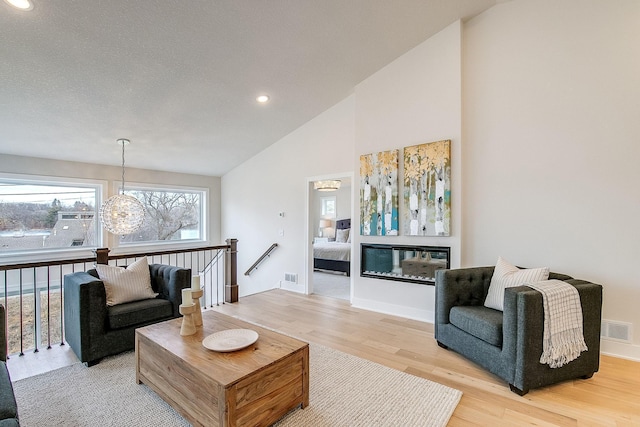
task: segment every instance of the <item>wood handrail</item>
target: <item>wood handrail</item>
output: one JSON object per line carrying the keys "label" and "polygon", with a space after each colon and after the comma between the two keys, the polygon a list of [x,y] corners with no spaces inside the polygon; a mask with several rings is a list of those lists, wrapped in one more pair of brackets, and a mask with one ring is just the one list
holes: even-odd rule
{"label": "wood handrail", "polygon": [[244,274],[247,276],[251,274],[263,260],[270,256],[271,252],[277,248],[278,244],[277,243],[273,243],[257,260]]}
{"label": "wood handrail", "polygon": [[33,268],[71,264],[77,264],[95,262],[102,255],[106,253],[109,260],[115,260],[135,257],[136,255],[145,256],[157,256],[184,253],[187,252],[196,252],[206,250],[220,250],[229,248],[229,245],[219,245],[215,246],[209,246],[203,247],[163,251],[124,254],[116,255],[108,255],[109,249],[107,248],[100,248],[95,250],[96,255],[95,257],[67,259],[45,261],[0,265],[0,271]]}

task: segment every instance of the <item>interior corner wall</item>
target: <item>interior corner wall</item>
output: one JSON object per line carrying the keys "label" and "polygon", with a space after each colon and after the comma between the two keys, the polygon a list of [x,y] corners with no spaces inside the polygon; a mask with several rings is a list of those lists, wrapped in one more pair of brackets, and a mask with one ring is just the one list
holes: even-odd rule
{"label": "interior corner wall", "polygon": [[[249,265],[275,240],[283,246],[255,277],[240,276],[241,295],[273,288],[285,270],[300,273],[305,267],[305,195],[308,185],[304,177],[350,171],[358,177],[360,155],[444,139],[452,139],[452,236],[447,238],[364,237],[354,232],[353,303],[358,306],[431,321],[434,306],[433,287],[358,277],[359,245],[363,242],[448,245],[452,247],[452,267],[493,265],[500,254],[517,265],[545,267],[604,285],[603,318],[631,324],[632,343],[602,340],[603,352],[640,360],[640,287],[635,259],[640,251],[640,203],[636,188],[640,180],[640,169],[636,164],[640,155],[640,42],[640,2],[631,0],[514,0],[500,3],[462,25],[455,23],[382,69],[356,87],[353,95],[222,178],[222,233],[240,237],[239,270]],[[314,153],[313,146],[334,142],[344,155],[325,163]],[[354,193],[354,231],[359,225],[359,190]],[[285,211],[285,218],[277,219],[277,211]]]}
{"label": "interior corner wall", "polygon": [[[400,236],[360,236],[358,232],[354,232],[352,238],[356,249],[352,261],[358,271],[360,264],[360,243],[371,243],[444,246],[451,247],[451,266],[455,268],[460,265],[462,226],[462,191],[461,166],[462,156],[461,119],[462,115],[461,96],[461,22],[457,21],[380,70],[355,87],[356,104],[355,147],[356,152],[353,167],[358,177],[360,155],[395,149],[399,149],[399,217]],[[451,237],[421,237],[404,235],[402,216],[404,212],[402,166],[403,147],[436,141],[451,139]],[[360,277],[359,273],[353,277],[353,305],[370,309],[432,322],[434,317],[435,295],[433,286]],[[354,231],[359,230],[360,218],[359,205],[359,191],[356,191],[354,225]]]}
{"label": "interior corner wall", "polygon": [[[307,230],[308,215],[307,196],[309,177],[346,172],[352,169],[354,129],[354,96],[350,96],[226,174],[222,178],[222,227],[224,235],[238,238],[238,280],[240,296],[251,294],[279,287],[285,272],[298,274],[300,287],[304,286],[305,261],[308,251],[306,244],[317,231],[318,225],[311,223]],[[277,250],[249,276],[243,274],[274,242],[278,244]],[[277,214],[284,212],[282,218]]]}
{"label": "interior corner wall", "polygon": [[553,270],[604,285],[603,318],[632,324],[634,335],[630,344],[603,339],[602,352],[640,360],[640,285],[637,258],[640,253],[640,198],[637,187],[640,182],[640,101],[640,3],[636,0],[515,0],[497,5],[465,24],[463,43],[464,215],[463,266],[493,265],[499,255],[518,265],[534,267],[548,266]]}

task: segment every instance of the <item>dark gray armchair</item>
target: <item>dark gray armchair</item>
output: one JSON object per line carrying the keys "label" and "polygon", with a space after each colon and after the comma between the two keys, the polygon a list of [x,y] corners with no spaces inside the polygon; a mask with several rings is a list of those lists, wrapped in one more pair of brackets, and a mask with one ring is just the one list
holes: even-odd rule
{"label": "dark gray armchair", "polygon": [[582,353],[578,358],[559,368],[552,368],[539,362],[543,347],[543,330],[544,314],[541,294],[526,285],[505,289],[503,312],[483,306],[495,267],[479,267],[450,270],[441,270],[436,272],[435,338],[441,347],[451,349],[471,360],[509,383],[511,390],[520,395],[524,395],[531,389],[575,378],[590,378],[599,368],[602,286],[561,274],[550,273],[549,278],[566,281],[576,287],[580,297],[583,315],[583,332],[588,351]]}
{"label": "dark gray armchair", "polygon": [[12,384],[6,364],[7,354],[7,341],[6,318],[4,306],[0,304],[0,426],[19,426],[18,414],[18,410]]}
{"label": "dark gray armchair", "polygon": [[178,309],[181,301],[181,290],[190,286],[191,270],[160,264],[149,264],[152,289],[159,294],[157,298],[130,302],[107,307],[105,288],[95,269],[64,275],[64,327],[66,340],[80,360],[90,366],[98,362],[101,358],[133,349],[135,344],[135,328],[181,316]]}

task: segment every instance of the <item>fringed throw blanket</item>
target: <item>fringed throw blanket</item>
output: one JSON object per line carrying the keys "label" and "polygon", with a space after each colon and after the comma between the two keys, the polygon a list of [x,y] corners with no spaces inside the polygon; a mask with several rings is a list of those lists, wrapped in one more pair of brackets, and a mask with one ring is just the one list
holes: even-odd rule
{"label": "fringed throw blanket", "polygon": [[533,283],[527,283],[528,286],[540,292],[543,298],[544,320],[543,352],[539,363],[547,364],[552,368],[562,367],[578,357],[582,351],[587,351],[583,333],[583,319],[580,299],[577,289],[572,285],[556,279]]}

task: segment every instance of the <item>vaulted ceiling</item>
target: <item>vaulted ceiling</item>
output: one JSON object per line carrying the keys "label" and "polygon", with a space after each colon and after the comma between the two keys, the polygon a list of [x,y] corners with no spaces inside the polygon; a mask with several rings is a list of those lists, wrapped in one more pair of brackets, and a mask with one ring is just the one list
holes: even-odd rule
{"label": "vaulted ceiling", "polygon": [[[54,0],[34,0],[33,11],[19,11],[0,0],[0,153],[116,165],[121,165],[121,149],[115,139],[128,137],[132,142],[126,149],[126,164],[131,167],[219,176],[266,148],[350,94],[359,82],[458,19],[470,19],[501,0]],[[265,105],[255,101],[260,93],[271,97]]]}

